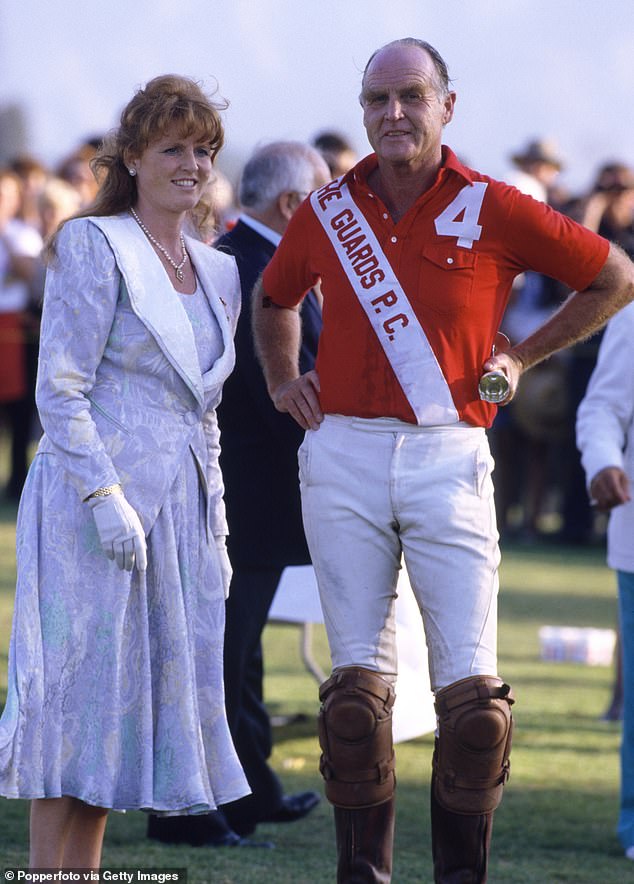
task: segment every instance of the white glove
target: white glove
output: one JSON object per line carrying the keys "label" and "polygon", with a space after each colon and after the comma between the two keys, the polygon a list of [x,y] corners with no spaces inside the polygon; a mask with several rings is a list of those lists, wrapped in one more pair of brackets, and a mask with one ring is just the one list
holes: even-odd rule
{"label": "white glove", "polygon": [[147,567],[147,549],[145,536],[139,517],[120,491],[104,496],[93,497],[87,500],[94,517],[102,548],[109,559],[115,559],[119,568],[130,572],[135,564],[139,571],[145,571]]}
{"label": "white glove", "polygon": [[218,554],[222,583],[224,590],[224,596],[225,600],[229,597],[231,580],[233,571],[226,547],[226,538],[223,534],[215,537],[215,541]]}

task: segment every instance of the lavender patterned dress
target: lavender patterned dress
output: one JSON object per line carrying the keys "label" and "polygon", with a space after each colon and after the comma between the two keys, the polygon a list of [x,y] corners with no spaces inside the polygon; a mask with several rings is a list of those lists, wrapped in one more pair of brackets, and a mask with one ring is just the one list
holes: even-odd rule
{"label": "lavender patterned dress", "polygon": [[[17,538],[18,578],[10,651],[8,697],[0,723],[0,795],[23,798],[73,796],[95,806],[169,813],[204,812],[249,793],[226,722],[222,676],[225,591],[215,539],[226,533],[218,459],[219,437],[214,413],[223,382],[233,365],[233,343],[239,293],[235,266],[220,262],[209,247],[187,240],[203,288],[185,306],[154,253],[127,215],[109,219],[84,219],[66,225],[59,240],[58,260],[47,276],[37,400],[45,433],[27,479],[18,515]],[[140,516],[148,539],[148,571],[123,572],[102,553],[91,511],[82,501],[95,488],[118,481]]]}

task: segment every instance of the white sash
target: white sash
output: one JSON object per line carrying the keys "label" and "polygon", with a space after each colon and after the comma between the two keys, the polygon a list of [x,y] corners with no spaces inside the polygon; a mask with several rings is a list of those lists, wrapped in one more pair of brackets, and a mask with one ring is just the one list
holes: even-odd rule
{"label": "white sash", "polygon": [[397,277],[365,217],[352,198],[347,185],[338,179],[311,194],[311,204],[329,239],[353,289],[367,316],[420,426],[446,425],[458,422],[459,418],[447,383],[431,346]]}

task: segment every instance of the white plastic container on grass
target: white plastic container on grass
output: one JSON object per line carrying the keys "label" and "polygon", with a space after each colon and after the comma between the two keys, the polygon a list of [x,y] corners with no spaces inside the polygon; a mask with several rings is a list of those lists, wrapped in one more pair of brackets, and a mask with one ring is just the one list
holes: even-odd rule
{"label": "white plastic container on grass", "polygon": [[612,664],[616,642],[616,632],[612,629],[604,629],[546,625],[539,628],[539,635],[541,659],[550,662],[574,662],[596,666],[608,666]]}

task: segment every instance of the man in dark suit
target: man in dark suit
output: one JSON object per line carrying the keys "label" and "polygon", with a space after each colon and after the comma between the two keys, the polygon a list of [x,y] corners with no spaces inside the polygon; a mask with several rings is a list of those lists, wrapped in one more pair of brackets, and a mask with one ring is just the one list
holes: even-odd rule
{"label": "man in dark suit", "polygon": [[[236,748],[253,794],[222,809],[232,828],[242,835],[249,834],[262,821],[290,822],[302,817],[315,807],[320,797],[314,792],[284,795],[282,785],[267,761],[272,749],[271,724],[262,698],[263,669],[261,635],[284,566],[310,564],[302,523],[298,481],[297,451],[304,434],[289,415],[278,412],[272,403],[254,351],[251,324],[251,295],[255,282],[273,254],[292,215],[307,194],[329,180],[328,168],[317,151],[299,142],[277,142],[258,149],[245,166],[238,195],[244,211],[234,228],[217,242],[217,248],[236,256],[241,281],[242,309],[236,335],[236,368],[224,387],[219,416],[222,449],[221,462],[229,527],[228,549],[234,571],[228,603],[225,638],[225,683],[227,716]],[[313,369],[321,325],[321,307],[317,292],[310,292],[302,308],[302,339],[300,360],[306,370]]]}
{"label": "man in dark suit", "polygon": [[[310,564],[302,523],[298,478],[297,453],[304,432],[289,415],[278,412],[272,404],[253,346],[251,324],[251,295],[254,284],[271,257],[293,213],[308,193],[329,181],[328,168],[318,151],[299,142],[275,142],[257,150],[244,167],[238,194],[243,212],[234,228],[218,240],[215,247],[236,257],[241,282],[242,308],[236,334],[236,367],[223,388],[223,398],[218,411],[222,446],[221,463],[229,528],[228,549],[234,572],[226,612],[225,649],[225,686],[227,715],[234,743],[253,793],[213,813],[195,818],[152,818],[149,835],[160,840],[212,846],[253,845],[245,836],[251,834],[259,822],[291,822],[306,816],[317,804],[320,796],[314,791],[285,795],[280,780],[267,762],[272,750],[271,724],[263,699],[263,667],[261,637],[281,574],[285,566]],[[320,295],[314,291],[307,296],[302,307],[302,338],[300,360],[303,372],[313,369],[321,325]]]}

